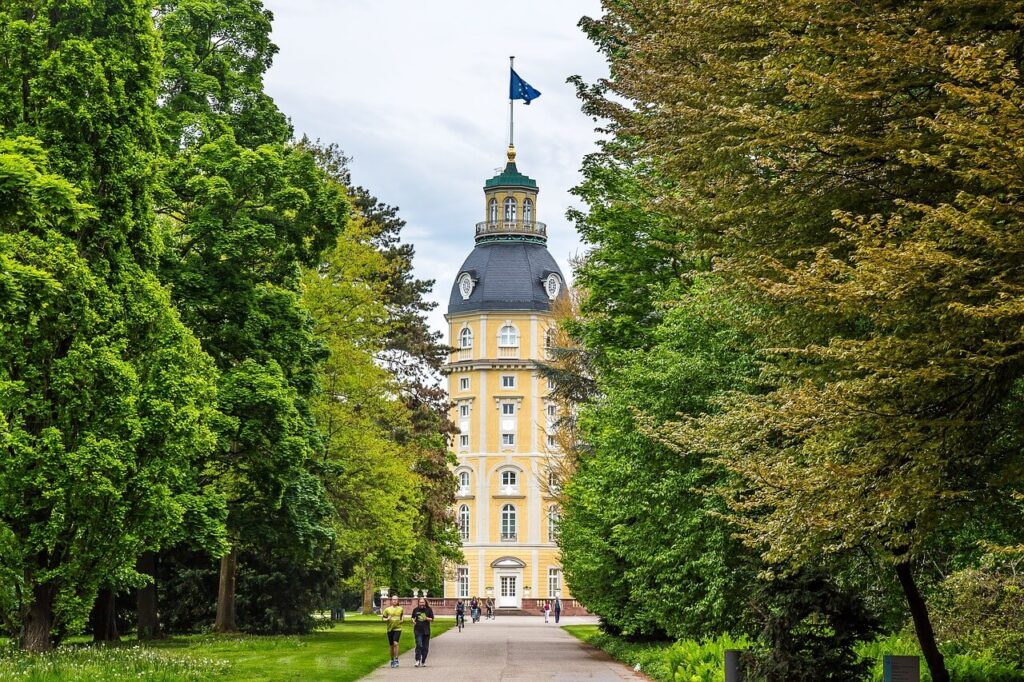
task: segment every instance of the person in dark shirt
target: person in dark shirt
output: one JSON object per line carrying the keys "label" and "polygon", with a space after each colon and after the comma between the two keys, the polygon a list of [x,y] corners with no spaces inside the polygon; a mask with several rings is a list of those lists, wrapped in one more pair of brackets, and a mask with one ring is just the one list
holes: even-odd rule
{"label": "person in dark shirt", "polygon": [[464,626],[465,624],[464,618],[465,610],[465,605],[462,599],[458,599],[455,610],[456,616],[457,625]]}
{"label": "person in dark shirt", "polygon": [[419,598],[417,606],[412,611],[411,618],[414,623],[415,653],[415,667],[425,667],[429,649],[430,631],[430,624],[435,617],[431,608],[427,603],[425,599]]}

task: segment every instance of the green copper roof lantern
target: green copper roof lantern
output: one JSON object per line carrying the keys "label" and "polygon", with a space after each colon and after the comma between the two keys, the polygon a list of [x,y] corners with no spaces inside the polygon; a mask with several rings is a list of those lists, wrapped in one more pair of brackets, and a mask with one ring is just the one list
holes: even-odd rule
{"label": "green copper roof lantern", "polygon": [[499,187],[519,187],[537,190],[537,182],[533,179],[520,173],[517,169],[515,162],[515,148],[510,146],[508,150],[508,160],[506,165],[502,172],[495,176],[485,181],[484,189],[489,189]]}

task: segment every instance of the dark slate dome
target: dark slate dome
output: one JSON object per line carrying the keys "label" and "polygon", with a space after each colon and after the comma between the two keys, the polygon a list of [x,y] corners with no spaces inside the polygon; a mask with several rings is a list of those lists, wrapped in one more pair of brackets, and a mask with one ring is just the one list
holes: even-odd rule
{"label": "dark slate dome", "polygon": [[[482,311],[549,311],[552,303],[545,288],[545,281],[552,274],[557,275],[560,286],[556,297],[566,296],[565,280],[556,262],[543,244],[518,241],[496,241],[477,244],[459,270],[450,294],[448,313],[453,314]],[[474,283],[470,296],[464,299],[459,287],[464,273],[468,273]]]}

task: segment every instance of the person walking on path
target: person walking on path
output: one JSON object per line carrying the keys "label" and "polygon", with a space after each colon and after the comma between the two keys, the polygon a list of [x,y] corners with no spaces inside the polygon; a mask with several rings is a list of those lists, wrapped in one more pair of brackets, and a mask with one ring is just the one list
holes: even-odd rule
{"label": "person walking on path", "polygon": [[551,606],[549,601],[545,600],[542,608],[544,616],[544,622],[549,624],[549,617]]}
{"label": "person walking on path", "polygon": [[554,619],[556,624],[558,624],[560,619],[561,607],[561,602],[560,597],[556,597],[554,603]]}
{"label": "person walking on path", "polygon": [[402,623],[404,619],[404,610],[400,605],[398,597],[393,597],[390,604],[392,605],[382,610],[382,620],[387,621],[387,636],[389,644],[391,659],[391,667],[395,668],[399,667],[399,641],[401,634]]}
{"label": "person walking on path", "polygon": [[433,611],[424,598],[419,598],[417,607],[413,609],[411,616],[414,623],[415,653],[415,667],[425,667],[429,648],[431,622],[434,618]]}
{"label": "person walking on path", "polygon": [[487,597],[486,602],[485,600],[487,619],[494,619],[494,602],[491,597]]}

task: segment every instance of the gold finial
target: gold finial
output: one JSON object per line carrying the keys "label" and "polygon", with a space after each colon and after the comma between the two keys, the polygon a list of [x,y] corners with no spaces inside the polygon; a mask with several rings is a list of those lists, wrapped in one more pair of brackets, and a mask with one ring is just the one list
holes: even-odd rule
{"label": "gold finial", "polygon": [[515,163],[516,153],[514,145],[509,145],[507,152],[507,158],[509,163]]}

